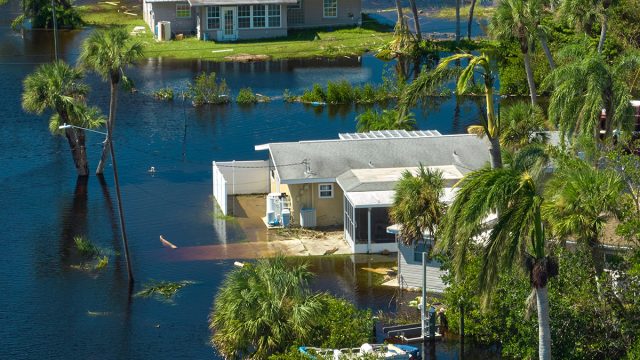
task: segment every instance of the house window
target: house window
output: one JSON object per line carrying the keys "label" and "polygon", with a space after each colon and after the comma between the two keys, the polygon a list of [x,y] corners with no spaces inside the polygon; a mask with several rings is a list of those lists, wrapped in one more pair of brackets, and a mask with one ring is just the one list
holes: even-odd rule
{"label": "house window", "polygon": [[238,6],[238,28],[250,28],[251,26],[251,6],[247,5],[241,5],[243,6]]}
{"label": "house window", "polygon": [[296,4],[294,4],[288,5],[288,9],[301,9],[302,7],[302,0],[297,0]]}
{"label": "house window", "polygon": [[337,0],[323,0],[323,17],[328,18],[333,18],[337,17]]}
{"label": "house window", "polygon": [[191,16],[191,8],[189,4],[187,3],[178,3],[180,4],[176,4],[176,17],[179,18],[190,18]]}
{"label": "house window", "polygon": [[330,184],[319,184],[319,198],[323,199],[332,198],[333,198],[333,184],[328,183]]}
{"label": "house window", "polygon": [[[414,256],[413,260],[416,262],[422,263],[422,254],[425,253],[429,253],[430,248],[430,244],[424,241],[420,241],[415,243],[414,250]],[[427,256],[427,261],[428,259],[428,255]]]}
{"label": "house window", "polygon": [[211,6],[207,8],[207,29],[209,30],[213,30],[220,29],[220,11],[218,6]]}
{"label": "house window", "polygon": [[262,28],[266,27],[266,15],[265,6],[263,5],[254,5],[253,8],[252,27],[255,28]]}
{"label": "house window", "polygon": [[281,5],[278,4],[274,5],[268,5],[268,27],[272,28],[276,28],[280,27],[280,6]]}

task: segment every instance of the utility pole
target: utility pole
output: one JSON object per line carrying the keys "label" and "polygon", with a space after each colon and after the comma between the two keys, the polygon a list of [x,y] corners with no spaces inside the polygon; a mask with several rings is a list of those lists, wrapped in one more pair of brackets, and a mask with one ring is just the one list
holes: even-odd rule
{"label": "utility pole", "polygon": [[53,21],[54,31],[54,44],[55,60],[58,61],[58,38],[57,19],[55,9],[55,0],[51,0],[51,5]]}

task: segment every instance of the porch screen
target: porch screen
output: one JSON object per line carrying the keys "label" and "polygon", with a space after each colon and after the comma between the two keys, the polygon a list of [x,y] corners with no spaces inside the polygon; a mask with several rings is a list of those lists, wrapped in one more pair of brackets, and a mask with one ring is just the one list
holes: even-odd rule
{"label": "porch screen", "polygon": [[220,29],[220,11],[218,6],[211,6],[207,8],[207,29],[210,30],[215,30]]}

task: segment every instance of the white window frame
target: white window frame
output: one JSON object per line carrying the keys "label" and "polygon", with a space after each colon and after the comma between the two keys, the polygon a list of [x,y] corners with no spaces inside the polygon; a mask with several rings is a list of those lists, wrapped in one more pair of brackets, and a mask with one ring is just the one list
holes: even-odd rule
{"label": "white window frame", "polygon": [[[318,184],[318,195],[319,199],[330,199],[334,197],[334,184],[332,183],[322,183]],[[331,195],[330,196],[324,195],[321,193],[329,191],[331,192]],[[323,191],[322,187],[325,186],[329,186],[330,188],[330,190],[324,189]]]}
{"label": "white window frame", "polygon": [[[192,13],[190,4],[188,3],[176,3],[176,18],[181,19],[187,19],[192,17]],[[185,12],[183,11],[188,11],[190,15],[186,16],[179,16],[180,12]]]}
{"label": "white window frame", "polygon": [[[267,20],[266,27],[269,28],[278,28],[282,27],[282,8],[280,4],[268,4],[266,7],[266,16]],[[270,21],[272,17],[275,18],[277,17],[279,20],[278,26],[271,26],[271,21]],[[278,11],[278,15],[270,15],[269,10],[272,7],[277,7]]]}
{"label": "white window frame", "polygon": [[[265,5],[251,5],[251,19],[250,28],[253,29],[264,29],[268,28],[268,7]],[[264,11],[264,15],[259,17],[263,19],[264,21],[264,26],[254,26],[255,12],[256,7],[260,7]]]}
{"label": "white window frame", "polygon": [[[220,6],[208,6],[206,10],[205,18],[206,26],[207,30],[220,30],[221,28],[222,23],[221,16],[221,11]],[[209,19],[218,19],[218,27],[216,28],[210,28],[209,25]],[[218,10],[218,16],[216,17],[209,17],[209,9],[212,8],[217,8]]]}
{"label": "white window frame", "polygon": [[[239,5],[238,4],[237,9],[238,29],[251,29],[253,24],[252,18],[253,12],[253,6],[251,5]],[[241,6],[245,6],[249,7],[249,15],[247,16],[241,16],[240,13],[240,8]],[[249,26],[247,27],[241,27],[239,26],[241,17],[243,19],[248,19],[249,21]]]}
{"label": "white window frame", "polygon": [[327,1],[327,0],[323,0],[323,18],[337,18],[338,16],[338,0],[328,0],[330,1],[335,1],[335,15],[331,16],[326,15],[326,10],[328,9],[325,5],[325,1]]}

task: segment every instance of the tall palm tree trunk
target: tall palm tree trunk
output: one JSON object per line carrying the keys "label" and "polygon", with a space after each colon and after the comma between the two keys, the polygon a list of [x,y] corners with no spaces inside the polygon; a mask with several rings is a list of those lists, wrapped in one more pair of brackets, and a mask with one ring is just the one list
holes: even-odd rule
{"label": "tall palm tree trunk", "polygon": [[549,306],[548,289],[546,285],[543,287],[536,287],[536,297],[538,318],[539,336],[539,360],[551,360],[551,342],[550,323]]}
{"label": "tall palm tree trunk", "polygon": [[500,141],[499,140],[499,124],[496,123],[494,106],[493,95],[493,85],[485,85],[485,97],[487,109],[486,114],[487,115],[486,120],[485,132],[490,142],[489,149],[491,160],[491,164],[493,169],[502,168],[503,166],[502,161]]}
{"label": "tall palm tree trunk", "polygon": [[88,164],[86,150],[86,146],[85,135],[84,130],[80,129],[73,128],[69,128],[65,130],[65,137],[66,137],[70,147],[72,158],[74,162],[78,176],[88,176],[89,172],[88,168]]}
{"label": "tall palm tree trunk", "polygon": [[105,165],[108,157],[110,153],[110,147],[112,139],[112,132],[114,127],[115,115],[117,107],[117,84],[113,81],[111,81],[110,86],[110,96],[109,115],[107,123],[108,130],[107,132],[107,136],[104,143],[102,152],[99,164],[96,171],[96,175],[103,174]]}
{"label": "tall palm tree trunk", "polygon": [[456,43],[459,43],[461,35],[460,22],[460,10],[461,0],[456,0],[456,39]]}
{"label": "tall palm tree trunk", "polygon": [[543,33],[539,35],[539,40],[549,64],[551,70],[553,71],[556,67],[556,65],[551,52],[549,48],[546,34]]}
{"label": "tall palm tree trunk", "polygon": [[398,20],[398,24],[402,24],[403,14],[402,6],[400,0],[395,0],[396,7]]}
{"label": "tall palm tree trunk", "polygon": [[490,137],[489,140],[490,144],[489,149],[491,160],[491,166],[495,169],[503,167],[500,142],[498,137]]}
{"label": "tall palm tree trunk", "polygon": [[533,106],[537,105],[537,94],[536,87],[534,79],[533,70],[531,64],[530,53],[527,48],[527,51],[523,51],[524,62],[527,79],[528,84],[530,91],[531,102]]}
{"label": "tall palm tree trunk", "polygon": [[415,0],[409,0],[413,15],[414,21],[414,27],[416,34],[416,39],[418,43],[422,40],[420,24],[419,23],[419,16]]}
{"label": "tall palm tree trunk", "polygon": [[471,32],[473,20],[474,9],[476,4],[476,0],[472,0],[471,3],[469,11],[469,15],[467,27],[467,34],[468,40],[471,40]]}
{"label": "tall palm tree trunk", "polygon": [[607,12],[605,8],[605,11],[603,15],[603,19],[602,21],[600,39],[598,44],[597,51],[598,53],[602,53],[603,48],[606,36],[607,29],[608,23]]}

